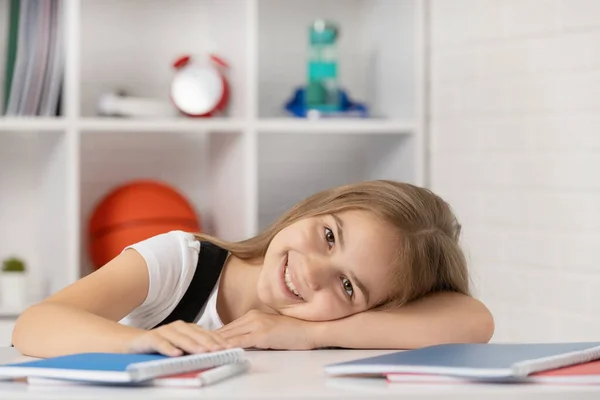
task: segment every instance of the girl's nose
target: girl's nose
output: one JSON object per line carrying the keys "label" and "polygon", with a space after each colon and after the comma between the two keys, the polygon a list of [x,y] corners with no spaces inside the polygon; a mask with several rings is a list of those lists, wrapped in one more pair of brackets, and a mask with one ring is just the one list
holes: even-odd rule
{"label": "girl's nose", "polygon": [[330,274],[331,269],[324,260],[313,258],[315,259],[307,260],[309,261],[306,268],[306,283],[309,288],[314,291],[317,291],[321,289],[325,286]]}

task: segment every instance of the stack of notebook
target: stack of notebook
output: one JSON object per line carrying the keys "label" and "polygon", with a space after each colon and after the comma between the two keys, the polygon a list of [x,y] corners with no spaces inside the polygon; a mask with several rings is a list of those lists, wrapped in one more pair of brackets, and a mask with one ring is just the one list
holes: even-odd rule
{"label": "stack of notebook", "polygon": [[600,384],[600,342],[577,342],[575,343],[539,343],[445,344],[414,350],[395,352],[383,355],[327,365],[324,371],[331,376],[376,376],[385,377],[390,383],[403,382],[453,383],[476,382],[554,383]]}
{"label": "stack of notebook", "polygon": [[155,354],[84,353],[10,364],[0,365],[0,379],[13,379],[26,378],[30,384],[58,385],[63,384],[91,384],[114,385],[202,387],[244,373],[249,369],[249,361],[245,359],[245,351],[240,347],[226,350],[207,353],[171,357]]}

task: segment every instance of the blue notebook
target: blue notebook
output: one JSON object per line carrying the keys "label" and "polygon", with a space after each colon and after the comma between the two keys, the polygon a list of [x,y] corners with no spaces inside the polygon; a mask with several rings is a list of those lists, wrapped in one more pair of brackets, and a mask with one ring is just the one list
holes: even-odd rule
{"label": "blue notebook", "polygon": [[244,360],[245,350],[241,348],[234,348],[221,351],[172,357],[154,354],[84,353],[24,362],[0,365],[0,378],[17,378],[24,377],[47,378],[87,382],[110,383],[133,383],[147,381],[158,377],[177,374],[210,368]]}
{"label": "blue notebook", "polygon": [[475,344],[448,344],[432,346],[414,350],[394,352],[388,354],[326,365],[325,372],[330,375],[384,375],[390,373],[411,373],[434,374],[485,379],[516,379],[525,377],[532,373],[600,359],[600,342],[576,342],[574,343],[527,343],[515,344],[511,343]]}

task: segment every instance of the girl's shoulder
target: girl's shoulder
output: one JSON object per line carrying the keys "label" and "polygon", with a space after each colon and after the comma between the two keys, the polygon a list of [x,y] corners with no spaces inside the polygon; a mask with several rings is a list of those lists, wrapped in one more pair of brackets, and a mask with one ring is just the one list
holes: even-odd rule
{"label": "girl's shoulder", "polygon": [[188,251],[190,249],[198,253],[200,248],[200,242],[195,235],[189,232],[178,230],[171,231],[159,234],[140,241],[129,246],[126,248],[132,248],[143,254],[141,255],[148,254],[161,255],[162,257],[167,256],[170,254],[179,255],[181,250]]}
{"label": "girl's shoulder", "polygon": [[145,261],[149,277],[148,293],[144,302],[121,322],[126,324],[147,329],[154,326],[169,314],[182,298],[193,277],[197,264],[200,248],[200,241],[191,233],[177,230],[156,235],[128,246],[141,254]]}
{"label": "girl's shoulder", "polygon": [[[178,230],[168,232],[159,234],[138,242],[127,247],[134,249],[143,257],[146,263],[150,277],[150,291],[158,290],[158,286],[153,287],[154,282],[158,285],[171,285],[175,286],[188,284],[195,271],[199,255],[200,247],[200,241],[191,233]],[[169,289],[174,291],[174,286]]]}

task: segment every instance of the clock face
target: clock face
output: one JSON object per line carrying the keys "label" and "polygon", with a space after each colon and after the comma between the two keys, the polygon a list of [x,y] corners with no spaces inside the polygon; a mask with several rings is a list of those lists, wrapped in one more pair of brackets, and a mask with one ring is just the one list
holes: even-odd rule
{"label": "clock face", "polygon": [[190,65],[178,70],[171,85],[171,98],[176,107],[182,112],[186,114],[195,116],[208,114],[214,110],[221,100],[224,94],[224,84],[223,79],[216,69],[212,68]]}

